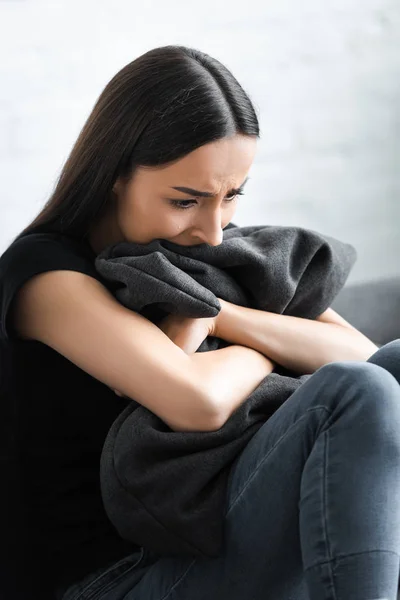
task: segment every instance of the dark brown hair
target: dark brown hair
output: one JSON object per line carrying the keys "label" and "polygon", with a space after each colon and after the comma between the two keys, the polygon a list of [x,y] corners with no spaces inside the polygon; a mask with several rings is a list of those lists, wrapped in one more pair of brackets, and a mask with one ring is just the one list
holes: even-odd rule
{"label": "dark brown hair", "polygon": [[61,172],[52,194],[38,215],[15,239],[35,231],[55,231],[83,239],[88,234],[89,228],[105,208],[111,196],[112,187],[118,177],[128,181],[137,166],[158,166],[174,162],[202,145],[235,134],[240,134],[260,137],[259,125],[254,106],[246,93],[230,71],[216,59],[196,49],[178,45],[170,45],[150,50],[122,68],[105,87],[83,127]]}

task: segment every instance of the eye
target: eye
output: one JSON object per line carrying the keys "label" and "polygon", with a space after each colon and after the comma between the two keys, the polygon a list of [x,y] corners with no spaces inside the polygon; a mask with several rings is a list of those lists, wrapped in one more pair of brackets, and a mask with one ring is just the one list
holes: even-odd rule
{"label": "eye", "polygon": [[[194,199],[184,200],[177,200],[169,199],[170,204],[175,208],[179,210],[185,210],[191,208],[192,205],[193,207],[193,203],[197,203],[198,202]],[[236,198],[236,197],[240,195],[244,195],[244,191],[243,190],[239,190],[235,195],[231,197],[225,198],[225,202],[229,203],[233,202]],[[187,203],[191,203],[189,205],[185,204]]]}

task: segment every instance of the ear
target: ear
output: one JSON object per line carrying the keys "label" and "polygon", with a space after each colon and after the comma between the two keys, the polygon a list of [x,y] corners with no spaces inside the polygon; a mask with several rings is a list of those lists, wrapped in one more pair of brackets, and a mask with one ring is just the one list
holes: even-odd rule
{"label": "ear", "polygon": [[118,193],[120,192],[121,182],[119,178],[115,181],[115,182],[112,188],[112,191],[116,193]]}

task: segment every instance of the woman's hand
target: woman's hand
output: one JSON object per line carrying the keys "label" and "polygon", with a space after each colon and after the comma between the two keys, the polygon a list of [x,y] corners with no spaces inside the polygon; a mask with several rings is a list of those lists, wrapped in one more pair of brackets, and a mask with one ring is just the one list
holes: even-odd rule
{"label": "woman's hand", "polygon": [[218,328],[218,320],[223,310],[225,301],[221,298],[217,298],[221,305],[221,309],[217,316],[208,318],[190,318],[177,315],[168,315],[157,325],[167,336],[187,354],[191,354],[195,353],[201,344],[208,336],[219,337]]}
{"label": "woman's hand", "polygon": [[166,316],[157,326],[178,346],[187,354],[191,354],[195,353],[205,339],[209,336],[215,336],[215,321],[217,317],[203,318],[190,318],[172,314]]}

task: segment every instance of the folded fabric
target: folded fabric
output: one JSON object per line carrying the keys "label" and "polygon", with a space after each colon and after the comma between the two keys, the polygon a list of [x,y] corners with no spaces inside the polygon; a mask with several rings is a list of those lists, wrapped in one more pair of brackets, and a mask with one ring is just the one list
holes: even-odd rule
{"label": "folded fabric", "polygon": [[[231,465],[255,433],[310,375],[297,375],[280,366],[268,375],[219,430],[207,432],[175,432],[156,415],[133,399],[113,423],[106,438],[101,456],[100,475],[103,502],[109,518],[122,537],[159,554],[177,556],[216,557],[223,551],[224,515],[227,483]],[[95,266],[121,304],[141,314],[156,324],[169,313],[196,318],[216,316],[221,308],[218,297],[234,304],[291,316],[314,319],[328,308],[344,284],[357,258],[356,251],[352,245],[314,231],[292,226],[237,226],[232,223],[225,228],[222,242],[217,248],[204,244],[186,247],[161,239],[145,244],[126,242],[107,247],[96,257]],[[231,345],[224,340],[209,336],[199,347],[198,352],[215,350]]]}

